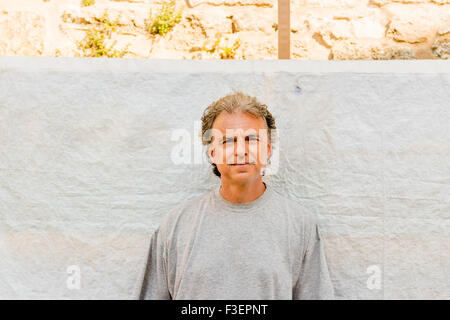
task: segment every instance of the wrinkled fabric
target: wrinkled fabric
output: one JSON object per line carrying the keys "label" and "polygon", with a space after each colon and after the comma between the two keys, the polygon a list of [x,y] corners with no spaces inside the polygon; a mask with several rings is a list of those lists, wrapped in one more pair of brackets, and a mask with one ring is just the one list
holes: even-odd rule
{"label": "wrinkled fabric", "polygon": [[328,270],[316,216],[304,209],[301,205],[278,194],[269,186],[263,194],[255,200],[247,203],[234,203],[226,200],[220,195],[220,185],[209,192],[177,206],[167,214],[162,223],[152,236],[147,267],[140,298],[145,299],[315,299],[334,299],[334,293]]}
{"label": "wrinkled fabric", "polygon": [[[256,97],[269,108],[275,118],[280,142],[273,155],[279,162],[277,173],[263,177],[286,197],[298,201],[309,211],[317,214],[336,299],[450,299],[450,133],[450,64],[445,60],[337,61],[264,60],[244,61],[208,61],[132,59],[86,59],[14,56],[0,58],[0,299],[138,299],[148,255],[150,237],[170,209],[215,187],[219,182],[207,161],[197,161],[203,153],[199,137],[201,113],[209,104],[234,90],[240,90]],[[172,156],[182,142],[192,147],[183,153],[190,161],[174,162]],[[187,139],[180,139],[179,131],[187,133]]]}

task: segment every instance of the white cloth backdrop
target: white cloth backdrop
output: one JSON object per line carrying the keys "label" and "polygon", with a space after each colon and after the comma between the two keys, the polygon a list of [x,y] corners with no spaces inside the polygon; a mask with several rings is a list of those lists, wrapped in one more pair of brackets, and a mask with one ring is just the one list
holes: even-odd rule
{"label": "white cloth backdrop", "polygon": [[450,244],[450,64],[446,61],[193,61],[19,57],[0,57],[0,299],[134,299],[138,297],[140,273],[145,263],[150,235],[172,206],[207,191],[219,183],[207,163],[174,164],[170,155],[179,143],[171,135],[184,129],[194,141],[202,111],[213,101],[233,90],[242,90],[267,104],[276,118],[280,139],[278,172],[266,179],[277,191],[304,204],[319,215],[331,275],[338,299],[450,299]]}

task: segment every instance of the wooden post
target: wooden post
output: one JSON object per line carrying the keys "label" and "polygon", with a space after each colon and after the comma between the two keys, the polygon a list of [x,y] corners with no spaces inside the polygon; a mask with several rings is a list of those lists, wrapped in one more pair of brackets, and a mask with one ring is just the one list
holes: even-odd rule
{"label": "wooden post", "polygon": [[290,0],[278,0],[278,59],[290,59]]}

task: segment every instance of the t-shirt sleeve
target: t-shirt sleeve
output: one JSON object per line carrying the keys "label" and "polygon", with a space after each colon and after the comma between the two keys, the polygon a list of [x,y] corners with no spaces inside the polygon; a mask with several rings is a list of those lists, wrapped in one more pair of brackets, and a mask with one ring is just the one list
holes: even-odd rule
{"label": "t-shirt sleeve", "polygon": [[323,245],[323,240],[320,234],[320,229],[316,218],[309,228],[309,232],[306,233],[306,251],[301,266],[299,277],[294,287],[293,294],[293,300],[322,300],[335,299],[334,295],[334,291],[326,261]]}
{"label": "t-shirt sleeve", "polygon": [[153,234],[151,238],[149,252],[142,287],[141,286],[140,300],[171,300],[171,296],[168,288],[167,267],[167,262],[164,243],[160,229],[159,227]]}

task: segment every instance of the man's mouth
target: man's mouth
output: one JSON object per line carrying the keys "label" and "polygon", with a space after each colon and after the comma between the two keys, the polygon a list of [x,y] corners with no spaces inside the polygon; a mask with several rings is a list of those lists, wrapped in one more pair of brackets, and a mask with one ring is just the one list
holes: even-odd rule
{"label": "man's mouth", "polygon": [[247,163],[239,164],[231,164],[232,166],[236,166],[251,165],[256,163],[252,163],[246,162]]}

